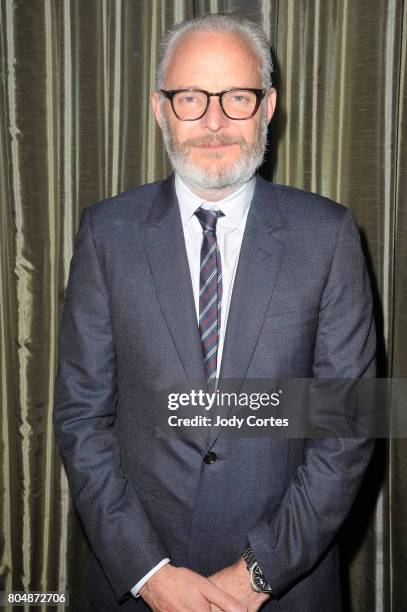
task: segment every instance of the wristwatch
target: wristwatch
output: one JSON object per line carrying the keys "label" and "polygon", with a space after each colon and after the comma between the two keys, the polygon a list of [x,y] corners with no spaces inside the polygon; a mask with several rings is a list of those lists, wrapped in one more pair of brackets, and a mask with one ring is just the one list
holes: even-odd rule
{"label": "wristwatch", "polygon": [[243,552],[242,556],[246,563],[250,576],[250,581],[252,589],[257,592],[261,592],[266,593],[270,595],[272,594],[272,588],[267,582],[262,571],[254,556],[254,554],[251,546],[249,544]]}

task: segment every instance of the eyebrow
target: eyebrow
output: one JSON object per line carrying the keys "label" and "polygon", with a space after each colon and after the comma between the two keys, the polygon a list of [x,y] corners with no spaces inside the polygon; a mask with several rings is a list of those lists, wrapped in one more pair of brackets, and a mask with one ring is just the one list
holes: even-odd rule
{"label": "eyebrow", "polygon": [[[262,88],[262,86],[260,85],[232,85],[234,84],[223,87],[221,91],[231,89],[253,89]],[[164,88],[166,89],[175,90],[188,89],[203,90],[210,91],[201,86],[195,85],[187,85],[189,86],[176,87]]]}

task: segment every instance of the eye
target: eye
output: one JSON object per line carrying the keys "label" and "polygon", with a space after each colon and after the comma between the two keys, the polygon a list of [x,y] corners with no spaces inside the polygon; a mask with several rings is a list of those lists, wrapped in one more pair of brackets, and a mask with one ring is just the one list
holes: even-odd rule
{"label": "eye", "polygon": [[248,97],[242,94],[235,94],[232,99],[233,103],[238,104],[246,104],[249,102]]}
{"label": "eye", "polygon": [[186,106],[193,106],[198,105],[202,102],[198,96],[191,94],[184,94],[177,97],[177,104],[178,104]]}

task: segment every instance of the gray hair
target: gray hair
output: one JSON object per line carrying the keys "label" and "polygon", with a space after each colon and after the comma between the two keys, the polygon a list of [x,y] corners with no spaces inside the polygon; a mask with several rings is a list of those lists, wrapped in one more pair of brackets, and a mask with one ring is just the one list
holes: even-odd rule
{"label": "gray hair", "polygon": [[172,29],[168,30],[161,43],[159,53],[159,60],[156,73],[156,90],[162,89],[167,70],[175,50],[182,37],[189,32],[231,32],[236,34],[246,41],[253,52],[258,58],[260,66],[260,71],[264,87],[269,90],[272,84],[271,75],[273,68],[273,63],[268,39],[262,27],[251,21],[238,15],[224,14],[212,14],[184,21],[175,25]]}

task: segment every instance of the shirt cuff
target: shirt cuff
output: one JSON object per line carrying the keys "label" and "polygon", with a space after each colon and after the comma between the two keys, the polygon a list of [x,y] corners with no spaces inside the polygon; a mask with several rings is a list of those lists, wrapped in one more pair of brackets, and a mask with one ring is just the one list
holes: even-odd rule
{"label": "shirt cuff", "polygon": [[131,590],[132,595],[136,598],[140,597],[139,591],[150,578],[160,569],[165,565],[170,562],[170,558],[166,558],[161,561],[155,566],[141,579],[138,582]]}

